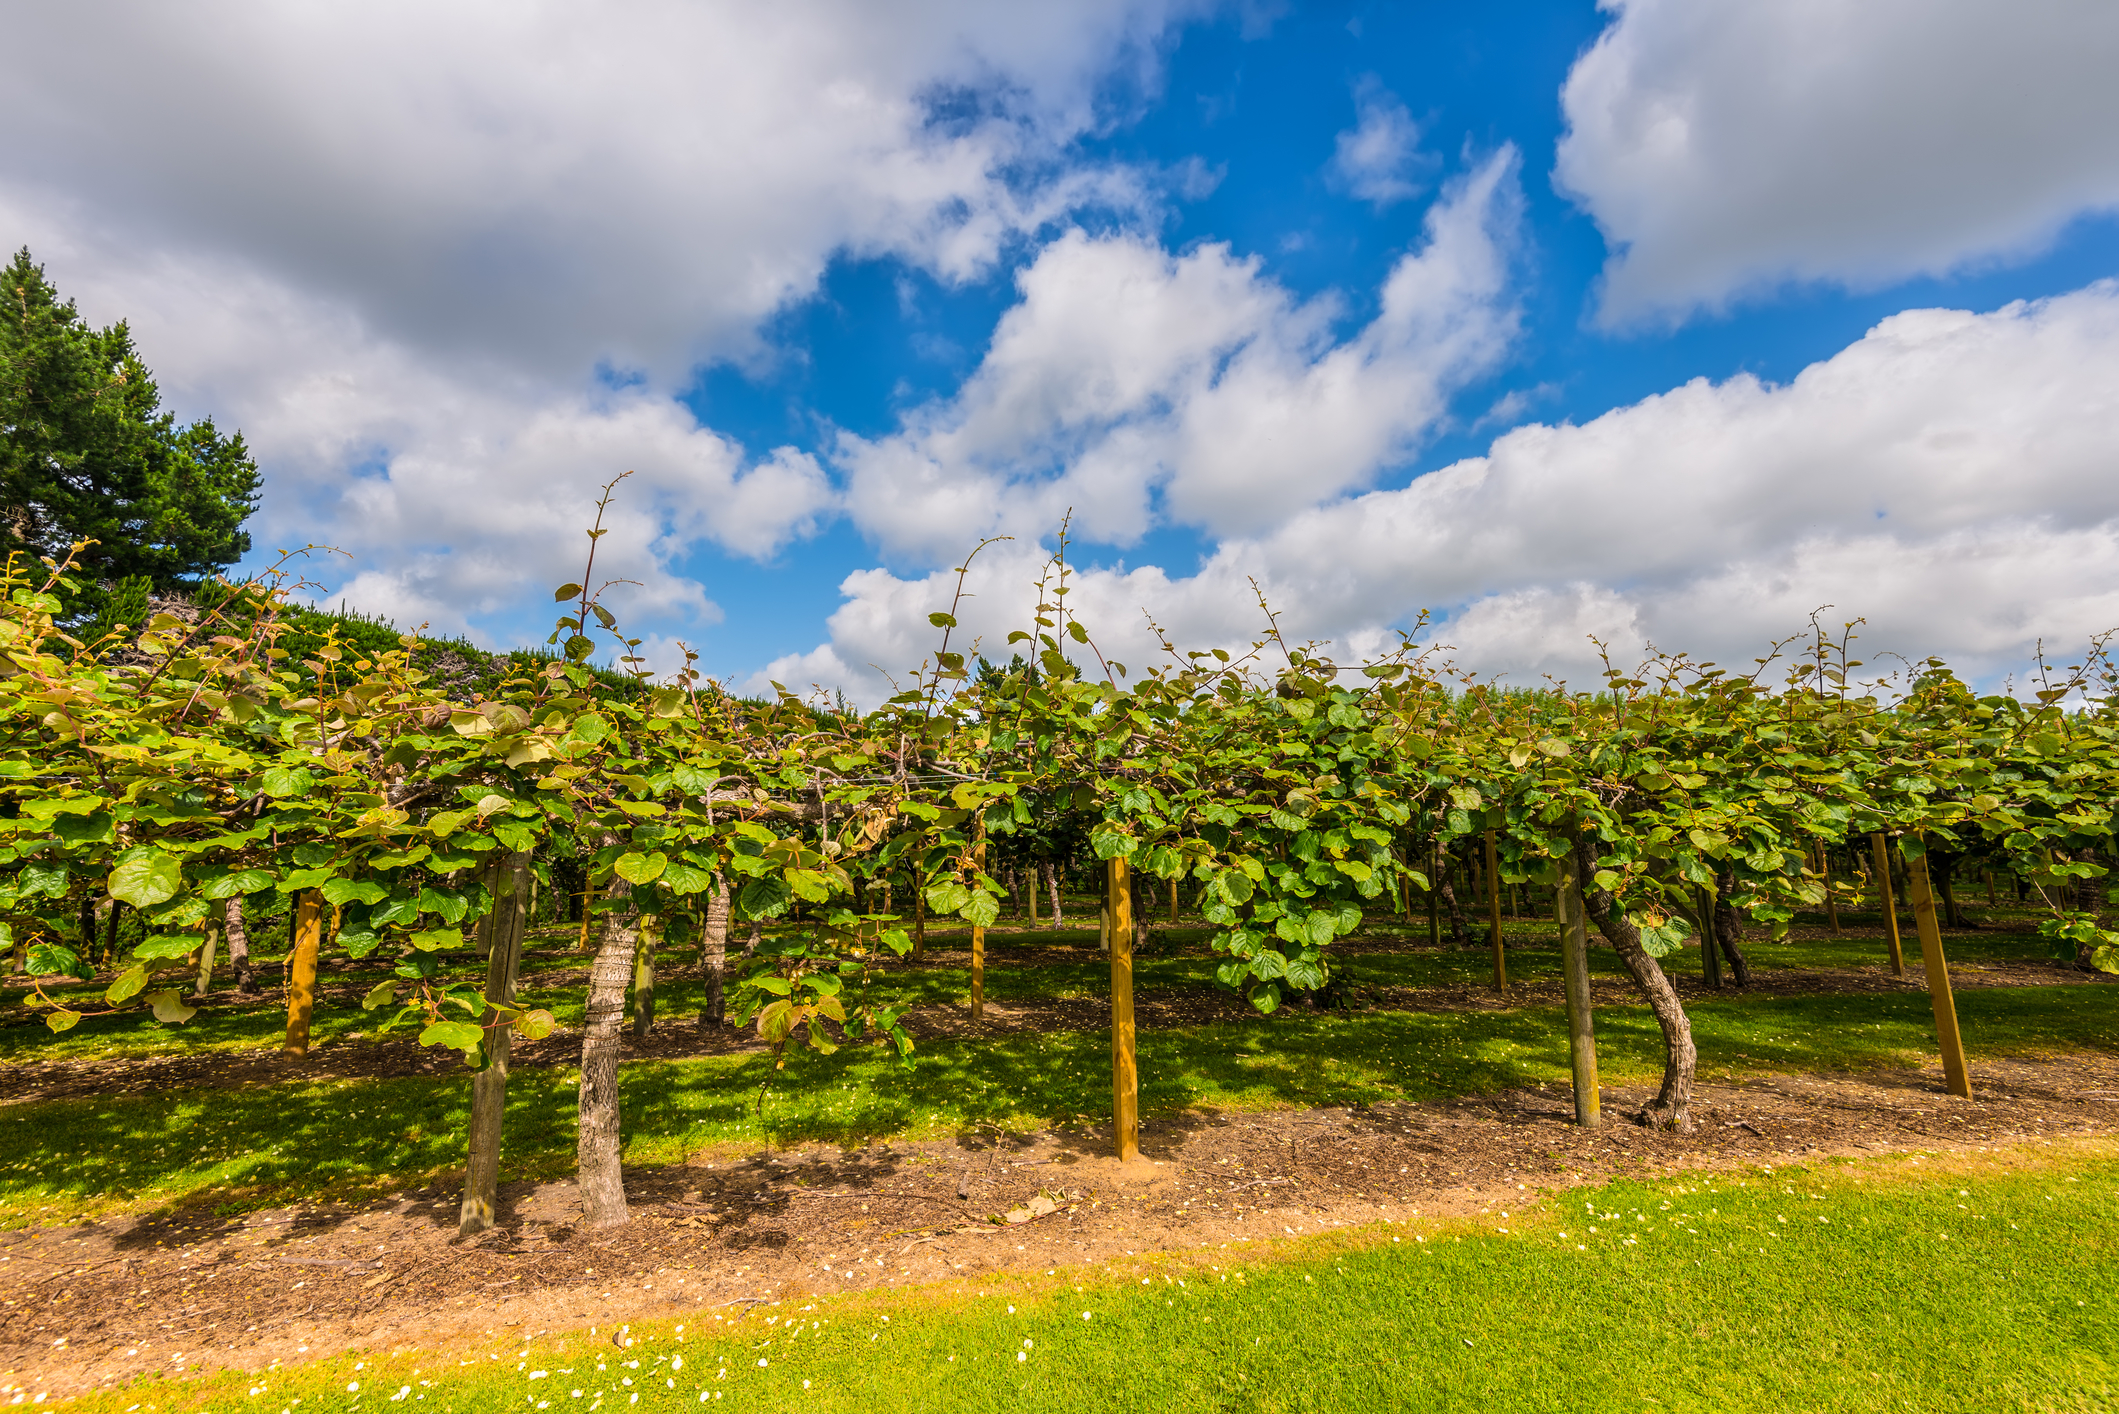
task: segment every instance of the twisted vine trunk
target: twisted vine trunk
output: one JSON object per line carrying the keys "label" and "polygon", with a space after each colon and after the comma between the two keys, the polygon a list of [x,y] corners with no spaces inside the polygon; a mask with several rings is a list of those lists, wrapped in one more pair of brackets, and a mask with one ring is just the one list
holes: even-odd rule
{"label": "twisted vine trunk", "polygon": [[730,901],[726,880],[717,875],[715,890],[709,895],[704,918],[702,956],[705,973],[704,982],[705,994],[699,1017],[700,1027],[718,1026],[725,1021],[724,981]]}
{"label": "twisted vine trunk", "polygon": [[1739,945],[1740,931],[1738,916],[1733,904],[1735,877],[1733,871],[1725,870],[1718,875],[1713,913],[1714,938],[1730,968],[1735,984],[1740,987],[1748,986],[1750,979],[1748,963]]}
{"label": "twisted vine trunk", "polygon": [[1049,857],[1040,862],[1047,888],[1051,911],[1051,921],[1056,927],[1063,922],[1060,890],[1057,867]]}
{"label": "twisted vine trunk", "polygon": [[591,965],[586,1005],[578,1103],[577,1181],[583,1205],[585,1225],[592,1228],[622,1225],[629,1221],[621,1169],[621,1142],[618,1072],[621,1028],[634,954],[639,942],[639,914],[628,883],[614,878],[607,893],[612,905],[605,915],[600,945]]}
{"label": "twisted vine trunk", "polygon": [[1639,1115],[1642,1124],[1686,1133],[1693,1129],[1689,1103],[1696,1070],[1697,1055],[1687,1016],[1675,990],[1655,958],[1643,947],[1638,930],[1618,907],[1610,891],[1594,887],[1598,854],[1588,836],[1579,834],[1573,839],[1578,877],[1583,880],[1585,909],[1645,996],[1661,1030],[1666,1050],[1665,1070],[1660,1091]]}

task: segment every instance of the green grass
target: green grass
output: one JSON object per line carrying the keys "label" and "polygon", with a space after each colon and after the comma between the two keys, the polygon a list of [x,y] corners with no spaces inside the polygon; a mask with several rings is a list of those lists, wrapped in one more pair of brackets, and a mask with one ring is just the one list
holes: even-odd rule
{"label": "green grass", "polygon": [[354,1354],[261,1376],[213,1375],[186,1387],[162,1378],[84,1400],[85,1410],[342,1409],[391,1401],[434,1410],[695,1408],[850,1411],[1150,1409],[1540,1411],[2035,1411],[2108,1409],[2119,1396],[2119,1323],[2110,1271],[2119,1254],[2119,1166],[2105,1149],[1975,1166],[1889,1161],[1708,1175],[1560,1192],[1548,1214],[1342,1233],[1269,1256],[1228,1249],[1049,1277],[982,1278],[934,1289],[810,1301],[627,1328],[628,1348],[578,1333],[398,1355]]}
{"label": "green grass", "polygon": [[[0,1209],[21,1220],[189,1201],[248,1207],[321,1196],[348,1196],[404,1186],[461,1165],[470,1081],[460,1069],[432,1077],[151,1094],[15,1105],[0,1111]],[[791,1055],[759,1119],[752,1108],[770,1062],[758,1055],[627,1065],[621,1074],[629,1162],[671,1162],[708,1147],[960,1133],[976,1125],[1036,1128],[1103,1122],[1109,1113],[1108,1039],[1101,1030],[1020,1034],[927,1047],[908,1068],[873,1051]],[[1141,1034],[1142,1111],[1151,1121],[1187,1110],[1325,1106],[1443,1098],[1568,1079],[1563,1015],[1552,1007],[1490,1012],[1306,1014]],[[1933,1062],[1932,1016],[1924,994],[1885,994],[1704,1002],[1691,1008],[1704,1076],[1903,1067]],[[2119,988],[1995,988],[1961,993],[1958,1008],[1974,1064],[1980,1057],[2089,1047],[2119,1051]],[[512,1178],[563,1175],[574,1160],[573,1071],[519,1069],[510,1080],[505,1173]],[[1600,1069],[1607,1084],[1640,1083],[1660,1075],[1660,1039],[1647,1009],[1627,1006],[1598,1013]]]}

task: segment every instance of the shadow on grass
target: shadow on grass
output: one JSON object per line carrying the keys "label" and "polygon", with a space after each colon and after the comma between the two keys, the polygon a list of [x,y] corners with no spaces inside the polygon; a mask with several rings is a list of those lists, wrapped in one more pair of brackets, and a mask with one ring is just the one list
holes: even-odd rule
{"label": "shadow on grass", "polygon": [[[19,1219],[53,1218],[104,1204],[216,1203],[238,1210],[301,1198],[350,1197],[422,1183],[461,1169],[470,1077],[458,1070],[433,1077],[159,1094],[19,1105],[0,1112],[0,1204]],[[1107,1124],[1109,1113],[1109,1040],[1100,1030],[953,1042],[920,1052],[909,1067],[869,1049],[827,1058],[792,1052],[784,1072],[757,1054],[626,1065],[621,1082],[628,1163],[670,1163],[708,1146],[762,1146]],[[1152,1123],[1187,1111],[1350,1106],[1394,1100],[1431,1101],[1567,1080],[1565,1020],[1557,1008],[1488,1013],[1299,1015],[1147,1033],[1140,1038],[1141,1110]],[[1924,995],[1886,994],[1700,1003],[1691,1010],[1704,1076],[1891,1068],[1933,1063],[1932,1015]],[[2082,1048],[2119,1050],[2119,988],[1998,988],[1961,995],[1958,1010],[1973,1057]],[[563,1175],[573,1164],[576,1098],[572,1071],[520,1070],[510,1080],[504,1175],[512,1179]],[[1660,1075],[1660,1037],[1647,1009],[1627,1006],[1598,1014],[1599,1060],[1606,1081],[1621,1085]]]}

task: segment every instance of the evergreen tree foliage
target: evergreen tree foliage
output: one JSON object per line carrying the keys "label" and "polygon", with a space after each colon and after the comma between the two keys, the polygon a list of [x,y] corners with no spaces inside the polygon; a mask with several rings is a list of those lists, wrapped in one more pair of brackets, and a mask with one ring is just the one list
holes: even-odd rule
{"label": "evergreen tree foliage", "polygon": [[202,578],[236,562],[251,546],[241,527],[257,504],[260,475],[239,433],[223,436],[209,418],[185,427],[160,406],[160,393],[124,322],[96,331],[56,291],[24,248],[0,276],[0,551],[61,558],[76,540],[96,541],[78,560],[85,579],[113,587],[143,578],[158,591]]}

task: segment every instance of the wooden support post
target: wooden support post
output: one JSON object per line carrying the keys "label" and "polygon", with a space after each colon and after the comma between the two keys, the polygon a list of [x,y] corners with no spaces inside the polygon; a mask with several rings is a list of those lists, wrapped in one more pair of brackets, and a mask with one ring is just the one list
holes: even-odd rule
{"label": "wooden support post", "polygon": [[459,1237],[480,1232],[494,1225],[508,1073],[513,1029],[501,1022],[497,1007],[513,1004],[530,904],[530,855],[525,852],[510,852],[493,857],[483,880],[493,895],[493,908],[478,924],[479,941],[488,958],[488,971],[484,994],[488,1004],[483,1014],[485,1067],[472,1078],[472,1105],[465,1184],[460,1204]]}
{"label": "wooden support post", "polygon": [[1038,894],[1042,879],[1037,862],[1033,859],[1029,865],[1026,889],[1026,896],[1028,908],[1028,921],[1034,925],[1038,920]]}
{"label": "wooden support post", "polygon": [[321,894],[315,890],[304,890],[298,894],[291,911],[293,942],[288,964],[288,1012],[283,1049],[284,1054],[297,1057],[305,1055],[309,1047],[315,983],[321,941],[323,906]]}
{"label": "wooden support post", "polygon": [[1439,876],[1440,854],[1439,847],[1431,849],[1430,868],[1427,872],[1428,883],[1427,896],[1430,946],[1439,950],[1441,943],[1441,929],[1439,907],[1439,894],[1440,880]]}
{"label": "wooden support post", "polygon": [[1924,851],[1919,857],[1908,857],[1908,875],[1912,902],[1948,1088],[1951,1094],[1970,1099],[1971,1089],[1947,969],[1926,858]]}
{"label": "wooden support post", "polygon": [[1112,1065],[1114,1100],[1114,1135],[1116,1155],[1121,1162],[1138,1161],[1138,1078],[1132,984],[1131,880],[1128,860],[1121,856],[1108,861],[1105,912],[1109,927],[1112,1013]]}
{"label": "wooden support post", "polygon": [[1498,991],[1505,991],[1507,986],[1505,948],[1502,924],[1501,902],[1496,836],[1494,829],[1487,829],[1484,836],[1485,858],[1490,910],[1491,945],[1493,958],[1494,984]]}
{"label": "wooden support post", "polygon": [[218,942],[225,925],[227,901],[221,900],[212,905],[202,923],[202,940],[194,996],[203,998],[209,994]]}
{"label": "wooden support post", "polygon": [[1902,978],[1906,976],[1899,922],[1892,885],[1889,849],[1885,836],[1879,832],[1871,835],[1875,871],[1880,903],[1886,926],[1891,961],[1895,977]]}
{"label": "wooden support post", "polygon": [[1587,955],[1588,947],[1586,913],[1572,853],[1560,860],[1561,876],[1557,893],[1562,923],[1563,968],[1571,1063],[1577,1123],[1583,1127],[1597,1127],[1601,1124],[1600,1102]]}
{"label": "wooden support post", "polygon": [[632,1030],[635,1037],[646,1037],[652,1029],[656,1004],[656,955],[662,932],[662,920],[659,915],[643,915],[639,921],[639,944],[635,952],[632,982],[634,1012]]}
{"label": "wooden support post", "polygon": [[915,961],[923,959],[925,943],[925,909],[924,890],[919,887],[919,874],[916,870],[910,881],[915,898],[915,911],[912,955]]}
{"label": "wooden support post", "polygon": [[1722,986],[1722,960],[1719,940],[1715,933],[1716,896],[1713,889],[1702,885],[1695,893],[1696,911],[1700,932],[1704,982],[1718,991]]}
{"label": "wooden support post", "polygon": [[[983,1020],[984,993],[985,931],[984,927],[974,923],[972,929],[971,986],[970,1007],[971,1017],[974,1022]],[[983,875],[987,844],[982,837],[974,847],[974,868]],[[981,819],[979,832],[983,835],[983,819]]]}
{"label": "wooden support post", "polygon": [[1841,927],[1836,907],[1836,900],[1833,894],[1828,842],[1820,841],[1819,852],[1822,879],[1824,884],[1826,908],[1830,928],[1835,937],[1842,936]]}
{"label": "wooden support post", "polygon": [[1172,925],[1178,924],[1180,918],[1179,885],[1178,879],[1174,878],[1169,881],[1169,920]]}
{"label": "wooden support post", "polygon": [[585,887],[581,896],[581,918],[577,947],[577,951],[587,951],[589,947],[593,893],[589,888]]}

